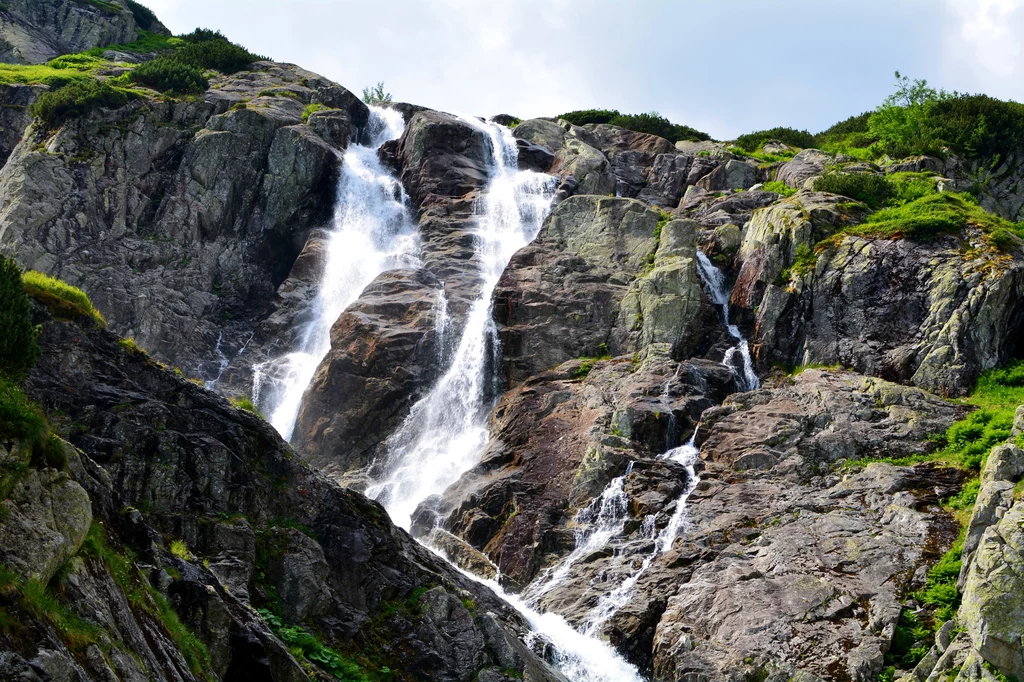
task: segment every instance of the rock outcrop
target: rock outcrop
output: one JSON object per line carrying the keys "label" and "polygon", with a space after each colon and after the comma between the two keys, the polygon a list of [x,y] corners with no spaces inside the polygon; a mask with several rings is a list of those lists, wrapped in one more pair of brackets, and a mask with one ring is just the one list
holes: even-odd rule
{"label": "rock outcrop", "polygon": [[[1001,254],[986,246],[975,252],[964,247],[979,235],[947,236],[930,243],[879,239],[844,235],[819,247],[812,263],[781,286],[769,284],[757,310],[755,339],[758,363],[764,368],[776,362],[789,366],[837,363],[860,372],[896,381],[911,383],[943,395],[964,395],[982,371],[1009,361],[1020,350],[1018,344],[1024,319],[1024,259],[1019,252]],[[749,305],[759,305],[755,297],[738,297]]]}
{"label": "rock outcrop", "polygon": [[[9,0],[0,11],[0,62],[24,64],[41,64],[60,55],[85,51],[95,47],[131,43],[138,38],[140,28],[126,0],[112,0],[92,3],[73,0]],[[155,33],[170,34],[159,21],[146,21],[147,29]]]}
{"label": "rock outcrop", "polygon": [[[81,679],[137,679],[190,680],[209,674],[223,680],[245,675],[271,680],[307,679],[299,663],[250,604],[276,609],[284,623],[313,625],[320,638],[360,666],[388,667],[395,679],[560,679],[520,641],[525,625],[487,590],[456,573],[393,526],[378,505],[340,487],[303,465],[265,422],[156,364],[142,353],[119,344],[110,332],[47,319],[42,332],[43,357],[27,383],[27,392],[53,413],[64,414],[73,451],[68,472],[32,468],[4,505],[12,512],[0,524],[6,539],[1,558],[20,575],[45,581],[60,563],[71,567],[64,570],[67,606],[124,656],[69,652],[60,627],[29,619],[17,647],[11,646],[9,630],[0,634],[6,653],[0,664],[5,680],[32,668],[52,678],[60,668]],[[183,642],[169,637],[158,608],[145,606],[161,593],[205,645],[209,657],[186,661]],[[28,519],[35,534],[15,538]],[[92,538],[88,552],[79,549],[86,530]],[[57,542],[41,537],[48,528]]]}
{"label": "rock outcrop", "polygon": [[219,337],[228,352],[237,351],[290,269],[312,228],[323,225],[331,213],[339,155],[348,141],[325,133],[318,115],[303,123],[303,109],[309,102],[337,108],[331,119],[346,118],[353,130],[366,123],[367,107],[343,88],[299,67],[260,62],[250,71],[214,78],[202,102],[139,99],[116,111],[102,110],[88,117],[71,119],[55,132],[31,126],[0,173],[0,247],[26,267],[57,275],[87,292],[118,334],[131,336],[156,355],[195,376],[213,358]]}

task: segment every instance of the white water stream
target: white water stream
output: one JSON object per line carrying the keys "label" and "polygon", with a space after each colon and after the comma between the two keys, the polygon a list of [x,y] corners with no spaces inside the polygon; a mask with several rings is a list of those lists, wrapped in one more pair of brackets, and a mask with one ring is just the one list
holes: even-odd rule
{"label": "white water stream", "polygon": [[401,185],[379,161],[376,151],[384,142],[398,138],[404,130],[403,116],[396,110],[371,107],[367,132],[369,144],[353,144],[345,151],[339,180],[337,206],[326,248],[324,267],[310,322],[303,331],[298,347],[286,354],[254,366],[253,397],[270,422],[286,440],[290,440],[304,393],[319,365],[330,349],[330,329],[340,315],[380,273],[393,268],[418,266],[418,239],[406,205],[406,198]]}
{"label": "white water stream", "polygon": [[[491,314],[491,295],[512,254],[534,239],[551,204],[555,182],[550,176],[518,169],[515,141],[507,128],[466,117],[462,120],[486,133],[493,154],[489,184],[477,207],[476,256],[481,281],[478,297],[469,308],[460,336],[455,339],[445,291],[439,291],[435,310],[442,357],[448,368],[388,441],[381,476],[365,492],[383,504],[396,524],[409,529],[413,512],[428,497],[441,493],[478,462],[488,440],[487,417],[491,407],[490,368],[498,344]],[[372,108],[370,145],[352,145],[345,155],[336,214],[328,245],[323,278],[310,321],[296,350],[255,367],[255,398],[285,438],[290,438],[305,390],[330,346],[330,327],[341,313],[379,273],[391,268],[418,265],[418,243],[399,182],[377,161],[377,146],[402,134],[403,123],[397,112]],[[633,464],[576,517],[576,546],[572,553],[538,580],[523,598],[506,594],[497,582],[469,576],[488,587],[519,611],[534,630],[531,643],[544,642],[557,666],[570,682],[644,682],[636,668],[622,659],[609,644],[598,639],[602,626],[629,600],[639,579],[659,555],[667,551],[686,520],[686,500],[699,481],[694,468],[697,456],[696,431],[688,442],[661,455],[684,464],[690,476],[672,517],[660,534],[655,529],[656,515],[645,519],[642,533],[653,545],[638,570],[602,597],[576,630],[560,615],[535,611],[539,598],[566,580],[574,563],[621,536],[628,518],[628,500],[622,488]],[[728,320],[728,294],[722,273],[699,251],[699,272],[715,303],[722,308],[725,325],[737,343],[726,352],[723,363],[734,369],[746,390],[759,387],[746,340]]]}
{"label": "white water stream", "polygon": [[383,503],[395,524],[409,530],[413,512],[423,500],[444,490],[478,462],[488,439],[487,417],[490,410],[489,389],[492,354],[497,347],[496,329],[491,316],[491,295],[512,255],[535,238],[549,209],[556,185],[552,176],[518,169],[516,144],[509,128],[467,117],[462,120],[486,134],[493,154],[488,186],[477,207],[476,256],[481,281],[478,296],[469,308],[462,334],[455,347],[448,369],[424,398],[414,405],[405,421],[389,439],[384,460],[384,475],[366,489],[366,495]]}
{"label": "white water stream", "polygon": [[723,363],[736,371],[735,356],[738,352],[741,357],[741,365],[738,374],[743,383],[742,388],[747,391],[754,390],[760,387],[760,382],[754,370],[748,342],[742,335],[737,326],[730,323],[729,318],[729,305],[730,291],[727,287],[724,274],[710,260],[703,252],[697,249],[698,263],[698,272],[705,285],[709,295],[714,303],[719,306],[722,312],[723,321],[730,335],[736,340],[736,344],[727,350],[723,359]]}

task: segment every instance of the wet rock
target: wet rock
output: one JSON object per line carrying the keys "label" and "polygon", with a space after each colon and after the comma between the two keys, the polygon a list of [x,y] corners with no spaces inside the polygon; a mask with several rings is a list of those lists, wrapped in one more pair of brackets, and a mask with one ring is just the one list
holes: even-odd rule
{"label": "wet rock", "polygon": [[331,349],[319,366],[306,392],[297,418],[293,440],[305,459],[331,475],[341,475],[364,466],[372,460],[381,442],[393,430],[436,375],[441,348],[437,334],[440,285],[430,272],[422,270],[393,270],[382,273],[338,319],[331,329]]}
{"label": "wet rock", "polygon": [[808,369],[774,387],[734,396],[704,415],[703,422],[708,434],[703,440],[702,457],[738,470],[770,468],[784,461],[790,469],[800,460],[799,467],[808,473],[836,461],[870,458],[900,458],[933,451],[937,446],[929,440],[930,434],[940,433],[966,414],[964,410],[922,390],[841,371]]}

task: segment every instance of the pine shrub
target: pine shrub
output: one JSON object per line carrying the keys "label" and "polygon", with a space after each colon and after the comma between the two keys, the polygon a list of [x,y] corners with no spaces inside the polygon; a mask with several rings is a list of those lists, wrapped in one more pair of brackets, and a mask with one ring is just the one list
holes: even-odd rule
{"label": "pine shrub", "polygon": [[30,303],[22,285],[22,274],[20,269],[12,259],[0,256],[0,377],[13,382],[19,382],[25,378],[40,356],[41,351],[37,341],[39,329],[32,324],[30,316]]}
{"label": "pine shrub", "polygon": [[206,90],[209,84],[200,70],[193,66],[182,62],[173,57],[161,57],[138,65],[130,72],[129,77],[132,81],[171,95],[197,94]]}

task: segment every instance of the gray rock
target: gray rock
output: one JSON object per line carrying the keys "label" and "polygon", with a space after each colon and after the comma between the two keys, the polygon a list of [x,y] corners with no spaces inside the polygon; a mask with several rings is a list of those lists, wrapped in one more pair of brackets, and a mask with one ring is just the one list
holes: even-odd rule
{"label": "gray rock", "polygon": [[[114,0],[103,5],[76,2],[72,0],[12,0],[6,3],[0,20],[0,61],[21,64],[41,64],[63,54],[83,52],[94,47],[135,42],[138,35],[134,17],[123,0]],[[167,29],[157,22],[154,32],[168,34]]]}
{"label": "gray rock", "polygon": [[4,519],[0,527],[0,561],[15,573],[22,580],[34,579],[45,585],[63,563],[76,553],[84,540],[92,521],[92,512],[87,492],[66,474],[52,469],[31,469],[16,482],[9,497],[0,503],[4,510]]}
{"label": "gray rock", "polygon": [[799,189],[803,188],[808,180],[824,174],[827,164],[831,163],[833,159],[831,155],[816,149],[805,149],[796,154],[793,158],[778,169],[775,179],[784,183],[788,186]]}
{"label": "gray rock", "polygon": [[276,588],[282,607],[282,614],[286,622],[295,623],[306,621],[315,616],[325,615],[331,612],[334,599],[327,581],[330,573],[322,548],[316,541],[294,528],[278,528],[270,530],[265,540],[271,548],[266,577]]}
{"label": "gray rock", "polygon": [[763,368],[776,361],[788,366],[837,363],[865,374],[911,383],[943,395],[964,395],[981,372],[1009,361],[1022,328],[1022,313],[1017,303],[1024,294],[1024,258],[1016,253],[997,269],[986,256],[965,259],[959,239],[953,236],[926,243],[845,236],[818,252],[815,267],[792,280],[787,288],[769,285],[758,309],[755,343],[760,344],[757,361]]}
{"label": "gray rock", "polygon": [[656,246],[653,236],[660,216],[637,200],[577,195],[559,204],[549,216],[535,241],[515,254],[495,290],[493,311],[502,341],[503,361],[507,378],[515,382],[576,357],[626,353],[627,349],[618,347],[612,334],[619,312],[619,304],[632,281]]}

